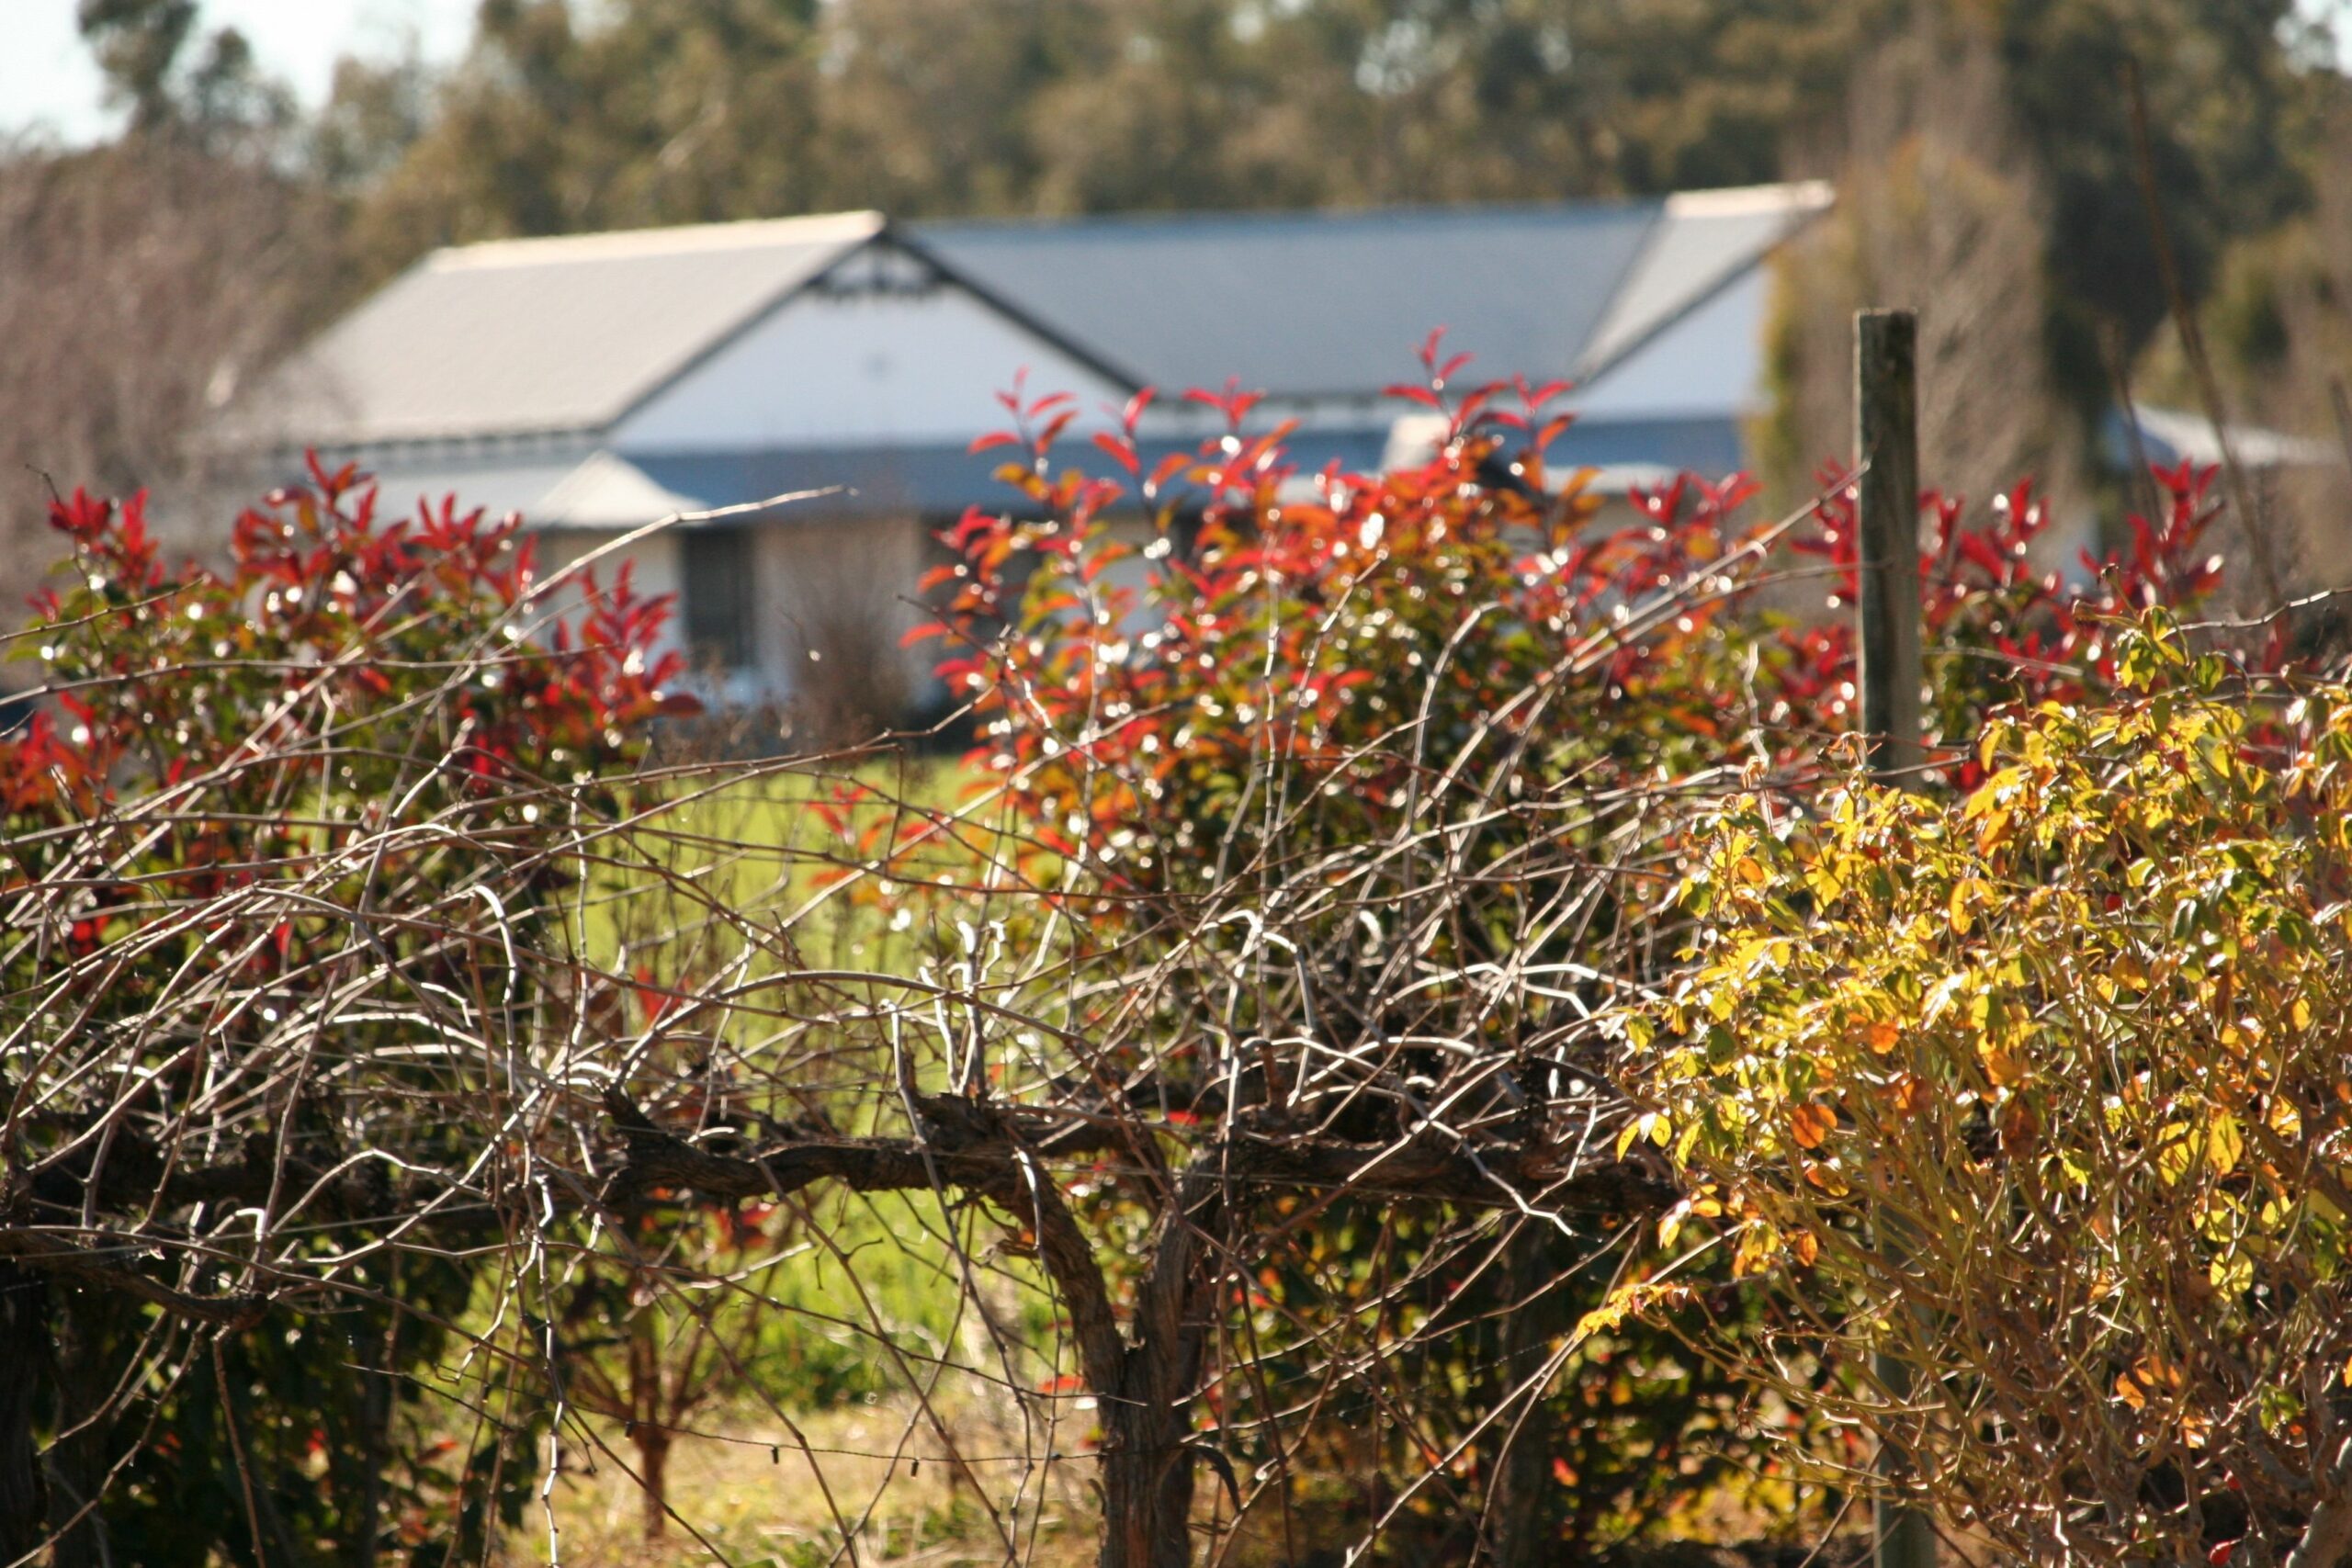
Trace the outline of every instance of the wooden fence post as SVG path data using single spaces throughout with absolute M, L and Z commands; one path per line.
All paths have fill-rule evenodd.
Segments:
M 1864 310 L 1856 317 L 1856 461 L 1859 467 L 1859 675 L 1863 728 L 1873 771 L 1889 783 L 1916 787 L 1920 762 L 1921 608 L 1917 570 L 1918 467 L 1917 439 L 1916 315 L 1910 310 Z
M 1917 316 L 1910 310 L 1863 310 L 1856 321 L 1856 461 L 1859 468 L 1857 646 L 1862 728 L 1874 776 L 1898 787 L 1920 787 L 1923 667 L 1917 522 L 1919 488 L 1917 430 Z M 1935 1568 L 1938 1549 L 1930 1519 L 1917 1509 L 1881 1499 L 1874 1511 L 1876 1568 Z M 1908 1396 L 1913 1370 L 1896 1358 L 1882 1356 L 1873 1368 L 1882 1384 L 1895 1397 Z M 1893 1479 L 1909 1465 L 1900 1450 L 1882 1446 L 1878 1472 Z

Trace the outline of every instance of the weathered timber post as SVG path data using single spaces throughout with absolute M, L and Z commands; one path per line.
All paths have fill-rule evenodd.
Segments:
M 1859 468 L 1858 545 L 1859 548 L 1858 640 L 1861 720 L 1873 772 L 1887 783 L 1915 787 L 1920 761 L 1920 704 L 1923 678 L 1920 585 L 1917 576 L 1918 462 L 1917 442 L 1916 315 L 1908 310 L 1867 310 L 1858 313 L 1856 345 L 1856 461 Z
M 1860 311 L 1856 323 L 1856 464 L 1860 468 L 1858 510 L 1858 661 L 1862 729 L 1873 775 L 1898 787 L 1919 788 L 1922 756 L 1920 728 L 1923 666 L 1917 525 L 1918 504 L 1917 319 L 1911 310 L 1883 310 Z M 1883 1498 L 1875 1505 L 1875 1568 L 1934 1568 L 1938 1553 L 1930 1519 L 1919 1510 Z M 1897 1358 L 1881 1355 L 1873 1371 L 1892 1396 L 1908 1397 L 1913 1370 Z M 1883 1444 L 1878 1462 L 1881 1475 L 1894 1479 L 1908 1470 L 1909 1460 L 1899 1449 Z

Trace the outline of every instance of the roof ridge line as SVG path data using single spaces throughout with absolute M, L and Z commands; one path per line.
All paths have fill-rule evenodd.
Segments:
M 884 214 L 873 209 L 842 212 L 742 220 L 558 235 L 509 237 L 440 247 L 424 259 L 427 269 L 449 271 L 611 257 L 631 257 L 755 247 L 763 243 L 790 240 L 804 243 L 836 233 L 844 241 L 872 237 L 885 227 Z
M 1666 193 L 1627 194 L 1547 200 L 1384 203 L 1348 207 L 1235 209 L 1185 211 L 1155 209 L 1042 215 L 975 215 L 893 220 L 894 226 L 918 232 L 933 230 L 995 231 L 1037 233 L 1063 230 L 1337 222 L 1403 219 L 1553 217 L 1584 213 L 1609 214 L 1648 206 L 1675 210 L 1679 215 L 1708 215 L 1826 204 L 1832 186 L 1826 180 L 1804 180 Z

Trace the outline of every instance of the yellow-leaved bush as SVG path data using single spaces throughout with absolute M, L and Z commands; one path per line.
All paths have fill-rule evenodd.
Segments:
M 2108 706 L 2012 713 L 1983 737 L 1984 784 L 1962 799 L 1911 794 L 1856 778 L 1810 801 L 1737 796 L 1703 826 L 1684 894 L 1695 924 L 1689 965 L 1666 994 L 1624 1016 L 1624 1082 L 1648 1113 L 1634 1126 L 1673 1158 L 1688 1193 L 1659 1231 L 1668 1259 L 1724 1247 L 1771 1303 L 1761 1326 L 1725 1319 L 1705 1349 L 1910 1456 L 1909 1487 L 1951 1528 L 2035 1562 L 2344 1562 L 2352 1551 L 2352 1318 L 2345 1275 L 2352 1136 L 2352 689 L 2253 687 L 2158 616 L 2125 631 L 2127 693 Z M 1671 1285 L 1671 1262 L 1643 1282 L 1653 1299 Z

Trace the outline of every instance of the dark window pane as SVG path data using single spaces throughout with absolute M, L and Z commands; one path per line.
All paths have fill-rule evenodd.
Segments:
M 682 557 L 681 586 L 685 639 L 693 664 L 698 668 L 743 669 L 753 663 L 752 535 L 745 529 L 704 527 L 683 530 L 679 536 Z

